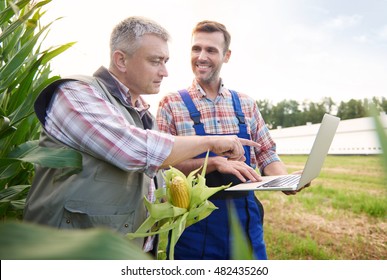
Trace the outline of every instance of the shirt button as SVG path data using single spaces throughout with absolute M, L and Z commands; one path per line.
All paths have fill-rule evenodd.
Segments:
M 125 224 L 124 227 L 127 228 L 130 226 L 127 224 Z
M 70 218 L 69 220 L 68 218 L 66 221 L 67 224 L 70 224 L 71 222 Z

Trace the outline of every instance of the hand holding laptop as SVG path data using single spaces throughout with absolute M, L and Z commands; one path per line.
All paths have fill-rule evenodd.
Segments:
M 308 183 L 304 186 L 299 189 L 295 190 L 287 191 L 283 191 L 284 194 L 289 195 L 294 195 L 296 194 L 305 188 L 309 187 L 311 184 L 311 182 Z M 297 176 L 297 174 L 301 175 L 303 171 L 304 170 L 298 170 L 300 171 L 296 171 L 291 174 L 296 174 Z

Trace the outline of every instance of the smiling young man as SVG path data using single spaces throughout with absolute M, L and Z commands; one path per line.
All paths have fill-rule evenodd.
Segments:
M 213 155 L 209 159 L 207 169 L 206 182 L 208 186 L 216 186 L 241 183 L 247 180 L 258 181 L 261 177 L 254 171 L 257 166 L 263 175 L 272 175 L 287 174 L 286 168 L 277 155 L 275 144 L 271 137 L 255 101 L 246 95 L 227 89 L 220 77 L 220 73 L 223 63 L 227 63 L 231 57 L 230 43 L 231 37 L 223 24 L 212 21 L 202 21 L 197 24 L 192 32 L 191 65 L 195 78 L 191 86 L 176 93 L 167 94 L 160 102 L 157 117 L 159 130 L 176 135 L 236 135 L 241 138 L 250 139 L 260 144 L 259 148 L 252 148 L 245 146 L 245 161 L 231 161 L 221 156 Z M 209 217 L 187 228 L 183 233 L 175 247 L 175 259 L 230 259 L 232 237 L 230 233 L 228 222 L 228 204 L 233 203 L 237 210 L 240 221 L 247 237 L 252 245 L 254 257 L 260 259 L 266 259 L 267 255 L 263 238 L 263 207 L 252 192 L 221 192 L 210 199 L 219 209 L 215 210 Z M 175 166 L 187 174 L 203 165 L 203 156 L 185 161 Z

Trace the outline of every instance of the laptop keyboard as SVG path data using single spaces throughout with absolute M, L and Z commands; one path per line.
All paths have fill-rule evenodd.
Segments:
M 300 179 L 301 175 L 288 175 L 286 176 L 280 177 L 270 181 L 260 186 L 264 188 L 267 187 L 285 187 L 290 186 L 297 185 Z

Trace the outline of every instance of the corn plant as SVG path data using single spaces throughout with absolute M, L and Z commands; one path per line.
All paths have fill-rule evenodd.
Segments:
M 52 22 L 42 27 L 40 21 L 44 13 L 41 8 L 52 0 L 42 1 L 21 0 L 16 2 L 4 0 L 0 0 L 0 133 L 0 216 L 2 220 L 9 218 L 20 218 L 24 207 L 25 198 L 28 192 L 34 172 L 33 164 L 60 168 L 64 167 L 81 168 L 81 157 L 78 153 L 68 150 L 54 150 L 38 146 L 40 126 L 33 110 L 33 104 L 40 91 L 53 81 L 59 78 L 58 76 L 50 77 L 50 60 L 72 46 L 74 43 L 67 44 L 42 50 L 42 42 L 47 35 Z
M 134 233 L 127 234 L 128 239 L 143 237 L 171 232 L 171 237 L 169 241 L 169 259 L 174 260 L 174 248 L 178 240 L 185 229 L 191 225 L 198 222 L 207 217 L 218 208 L 207 199 L 213 195 L 229 186 L 220 186 L 210 188 L 206 186 L 205 174 L 207 165 L 208 153 L 202 168 L 201 174 L 197 174 L 200 168 L 191 172 L 187 177 L 179 170 L 173 167 L 165 171 L 164 177 L 166 188 L 160 188 L 155 192 L 156 201 L 152 203 L 144 196 L 144 202 L 149 214 L 148 218 L 144 222 Z M 166 241 L 160 244 L 166 244 Z M 160 249 L 165 251 L 165 248 Z

